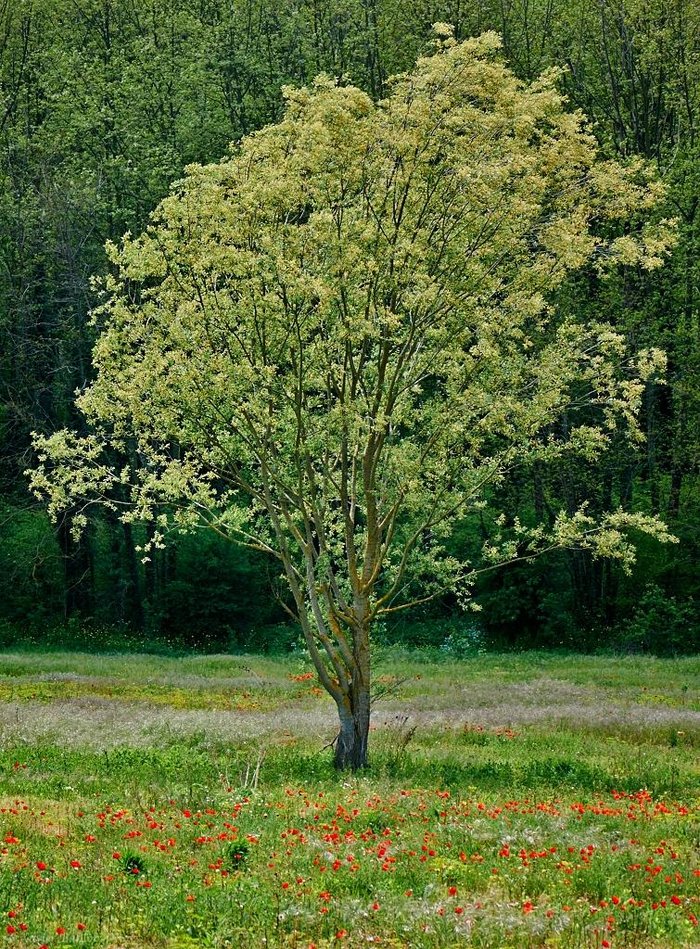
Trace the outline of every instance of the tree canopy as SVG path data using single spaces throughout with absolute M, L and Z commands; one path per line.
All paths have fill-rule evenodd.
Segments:
M 172 525 L 185 529 L 204 524 L 278 559 L 319 678 L 338 706 L 341 726 L 335 753 L 340 768 L 366 763 L 370 707 L 370 628 L 385 615 L 450 588 L 464 598 L 478 566 L 449 555 L 443 541 L 455 519 L 493 506 L 496 487 L 519 468 L 569 457 L 596 460 L 617 430 L 634 441 L 645 381 L 663 369 L 663 357 L 655 349 L 631 354 L 622 335 L 601 321 L 583 322 L 567 303 L 566 283 L 574 272 L 597 280 L 629 264 L 642 271 L 659 267 L 672 240 L 672 225 L 653 217 L 663 191 L 643 163 L 602 161 L 582 115 L 567 110 L 553 70 L 526 85 L 503 64 L 494 33 L 457 43 L 449 28 L 438 24 L 434 53 L 391 82 L 389 97 L 376 104 L 365 92 L 322 76 L 309 87 L 286 90 L 283 120 L 243 139 L 219 164 L 190 166 L 140 235 L 108 247 L 113 273 L 101 285 L 94 381 L 76 400 L 91 430 L 86 437 L 65 431 L 36 442 L 41 459 L 32 484 L 54 510 L 73 507 L 103 503 L 127 520 L 150 518 L 158 527 L 149 544 L 157 548 Z M 502 532 L 484 545 L 485 564 L 527 559 L 552 546 L 579 546 L 629 562 L 634 557 L 627 527 L 669 537 L 654 518 L 617 511 L 595 519 L 583 508 L 558 514 L 551 525 L 526 526 L 501 511 Z M 408 567 L 420 588 L 405 583 Z

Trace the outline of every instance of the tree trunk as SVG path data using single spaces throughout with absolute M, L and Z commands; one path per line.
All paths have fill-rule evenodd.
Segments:
M 683 473 L 679 463 L 674 462 L 671 472 L 669 495 L 667 517 L 672 520 L 676 520 L 679 516 L 680 508 L 681 491 L 683 480 Z
M 356 621 L 353 630 L 353 651 L 354 667 L 348 689 L 337 703 L 340 721 L 340 730 L 336 741 L 334 762 L 336 769 L 356 771 L 368 765 L 368 737 L 370 722 L 370 659 L 369 604 L 366 597 L 357 597 L 354 610 Z
M 94 603 L 94 562 L 91 541 L 88 529 L 78 541 L 71 535 L 70 527 L 69 512 L 57 526 L 56 535 L 62 554 L 64 581 L 64 620 L 78 613 L 83 619 L 92 618 Z
M 143 598 L 143 593 L 136 548 L 134 541 L 132 525 L 128 523 L 122 524 L 124 545 L 124 556 L 126 561 L 128 581 L 128 604 L 125 614 L 139 632 L 145 629 L 145 614 Z
M 343 703 L 338 705 L 340 728 L 336 741 L 334 763 L 337 770 L 349 770 L 356 771 L 368 765 L 368 737 L 370 721 L 370 703 L 369 688 L 362 683 L 358 688 L 352 687 L 350 695 L 344 697 Z

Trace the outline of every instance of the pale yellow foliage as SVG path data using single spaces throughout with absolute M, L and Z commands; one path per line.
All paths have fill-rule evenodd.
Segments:
M 398 605 L 407 566 L 425 577 L 425 596 L 468 579 L 471 568 L 442 555 L 440 541 L 453 519 L 483 505 L 489 489 L 517 466 L 574 453 L 593 460 L 604 450 L 614 427 L 624 424 L 634 436 L 644 379 L 663 368 L 659 353 L 646 353 L 636 366 L 620 336 L 607 326 L 584 326 L 557 307 L 557 292 L 572 272 L 586 266 L 599 273 L 622 264 L 658 267 L 672 239 L 672 222 L 628 228 L 622 236 L 606 239 L 616 221 L 631 222 L 653 210 L 662 190 L 643 166 L 600 162 L 582 115 L 566 111 L 553 71 L 527 87 L 499 59 L 500 40 L 492 33 L 457 44 L 449 28 L 440 23 L 436 51 L 393 82 L 388 100 L 375 105 L 365 93 L 321 76 L 309 89 L 287 89 L 283 121 L 248 137 L 219 164 L 192 167 L 156 211 L 147 232 L 108 249 L 115 272 L 102 283 L 104 301 L 94 315 L 101 332 L 94 352 L 97 380 L 77 401 L 96 434 L 83 441 L 65 433 L 38 440 L 43 462 L 33 477 L 35 489 L 58 507 L 107 498 L 114 479 L 127 494 L 129 517 L 162 515 L 185 527 L 200 521 L 280 556 L 313 655 L 333 695 L 353 673 L 353 652 L 369 620 Z M 498 560 L 552 546 L 583 543 L 630 562 L 624 526 L 662 533 L 656 522 L 620 515 L 597 526 L 584 513 L 492 548 Z M 98 453 L 102 443 L 132 456 L 139 474 L 114 474 Z M 553 433 L 565 411 L 573 420 L 566 435 Z

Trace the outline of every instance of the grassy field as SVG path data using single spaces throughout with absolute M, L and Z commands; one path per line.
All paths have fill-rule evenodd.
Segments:
M 157 657 L 20 652 L 0 655 L 0 945 L 29 949 L 65 946 L 189 949 L 196 947 L 452 947 L 690 947 L 700 945 L 700 764 L 700 661 L 526 654 L 477 656 L 457 662 L 398 652 L 378 654 L 371 769 L 360 777 L 336 776 L 329 765 L 335 711 L 301 660 L 238 656 Z

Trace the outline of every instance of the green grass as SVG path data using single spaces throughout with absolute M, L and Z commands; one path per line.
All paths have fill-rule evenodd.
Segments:
M 246 656 L 158 656 L 15 652 L 0 658 L 0 945 L 29 949 L 64 946 L 177 949 L 270 946 L 500 947 L 691 947 L 700 944 L 700 898 L 698 661 L 535 654 L 473 656 L 460 662 L 414 652 L 386 649 L 374 658 L 378 687 L 384 694 L 374 710 L 371 768 L 356 778 L 333 774 L 328 746 L 335 728 L 333 705 L 315 686 L 302 659 Z

